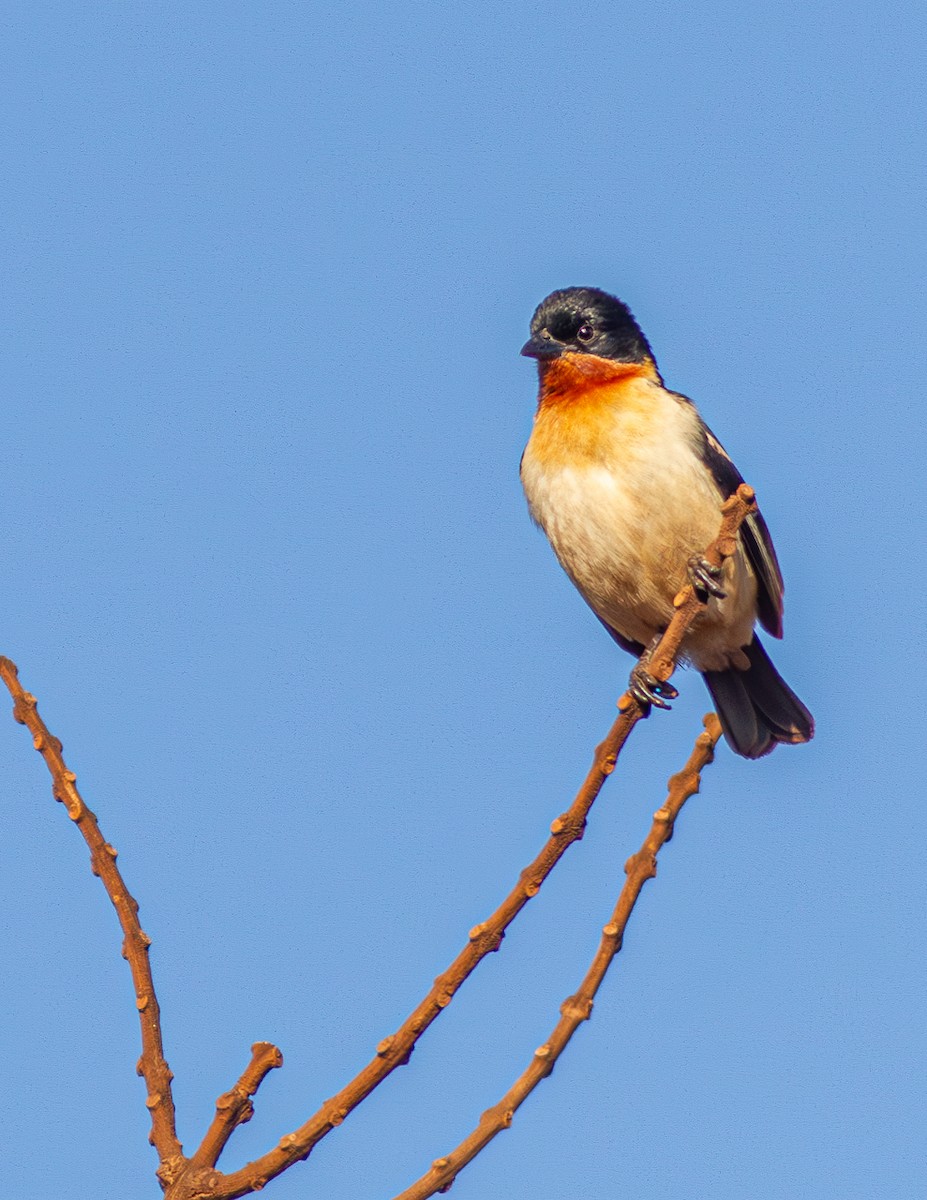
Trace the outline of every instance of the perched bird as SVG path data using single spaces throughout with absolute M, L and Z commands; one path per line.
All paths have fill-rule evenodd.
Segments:
M 682 655 L 704 676 L 729 745 L 744 758 L 761 758 L 779 742 L 803 743 L 814 735 L 811 713 L 778 674 L 753 629 L 756 620 L 775 637 L 782 637 L 783 581 L 767 525 L 758 511 L 741 526 L 737 551 L 719 570 L 701 556 L 719 532 L 721 504 L 743 481 L 734 464 L 700 417 L 691 399 L 666 389 L 648 342 L 626 304 L 597 288 L 574 287 L 553 292 L 536 309 L 522 354 L 539 361 L 539 398 L 533 430 L 521 462 L 521 477 L 532 518 L 545 532 L 563 568 L 615 641 L 637 657 L 657 642 L 672 616 L 674 595 L 689 581 L 709 603 L 683 640 Z M 663 708 L 678 692 L 650 675 L 644 662 L 631 671 L 631 691 L 648 710 L 651 703 Z

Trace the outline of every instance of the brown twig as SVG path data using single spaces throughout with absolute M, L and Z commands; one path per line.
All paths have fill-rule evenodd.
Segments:
M 608 924 L 604 927 L 599 948 L 577 992 L 565 1000 L 560 1009 L 561 1017 L 547 1042 L 536 1050 L 531 1063 L 499 1102 L 483 1113 L 477 1126 L 451 1153 L 435 1161 L 427 1173 L 397 1196 L 394 1200 L 424 1200 L 449 1188 L 459 1173 L 499 1133 L 511 1126 L 514 1114 L 528 1096 L 551 1071 L 580 1024 L 591 1017 L 594 998 L 612 961 L 620 950 L 626 926 L 645 882 L 656 875 L 656 862 L 659 851 L 672 835 L 675 820 L 687 799 L 699 791 L 701 770 L 713 760 L 715 746 L 721 735 L 720 722 L 713 712 L 704 717 L 705 728 L 683 770 L 669 780 L 667 801 L 654 815 L 651 829 L 640 850 L 627 861 L 625 868 L 627 878 Z
M 303 1158 L 396 1068 L 407 1063 L 418 1039 L 450 1001 L 463 982 L 486 955 L 498 948 L 510 923 L 539 888 L 569 846 L 582 837 L 589 812 L 635 724 L 647 714 L 630 692 L 619 699 L 619 716 L 601 744 L 596 749 L 592 766 L 571 807 L 551 824 L 551 837 L 533 862 L 521 872 L 518 883 L 491 917 L 471 930 L 470 941 L 447 970 L 437 977 L 431 990 L 396 1033 L 379 1044 L 376 1056 L 361 1072 L 298 1129 L 284 1137 L 272 1150 L 239 1170 L 223 1177 L 213 1195 L 231 1200 L 263 1187 L 266 1182 Z M 674 600 L 674 614 L 663 637 L 648 659 L 648 670 L 659 680 L 668 680 L 687 629 L 705 607 L 690 584 L 685 586 Z M 719 535 L 704 554 L 709 563 L 719 566 L 735 552 L 740 524 L 756 509 L 754 490 L 744 483 L 721 507 L 722 519 Z M 185 1200 L 181 1191 L 176 1200 Z
M 271 1043 L 260 1042 L 253 1044 L 251 1061 L 232 1090 L 219 1097 L 216 1103 L 216 1115 L 200 1146 L 190 1160 L 191 1166 L 214 1167 L 235 1127 L 250 1121 L 254 1111 L 251 1099 L 270 1070 L 281 1067 L 283 1063 L 283 1056 L 279 1049 Z
M 55 799 L 63 803 L 70 819 L 75 823 L 91 851 L 91 868 L 100 878 L 114 906 L 124 935 L 123 954 L 130 966 L 141 1030 L 142 1052 L 137 1069 L 148 1087 L 146 1103 L 151 1115 L 150 1140 L 157 1150 L 161 1165 L 159 1173 L 163 1179 L 171 1178 L 185 1163 L 177 1135 L 171 1086 L 172 1074 L 164 1057 L 158 1005 L 148 955 L 150 940 L 141 928 L 138 918 L 138 905 L 129 892 L 116 865 L 117 850 L 104 840 L 94 815 L 84 802 L 76 786 L 76 775 L 67 768 L 62 756 L 62 742 L 50 733 L 37 710 L 35 697 L 25 691 L 19 682 L 17 668 L 9 659 L 0 656 L 0 675 L 14 700 L 13 717 L 31 731 L 35 749 L 40 752 L 52 777 L 52 791 Z

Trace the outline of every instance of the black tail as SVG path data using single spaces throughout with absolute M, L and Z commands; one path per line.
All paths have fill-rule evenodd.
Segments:
M 809 711 L 780 676 L 771 662 L 758 638 L 743 650 L 751 664 L 747 670 L 705 671 L 703 676 L 710 692 L 727 741 L 736 753 L 746 758 L 758 758 L 770 752 L 778 742 L 795 744 L 809 741 L 814 735 L 814 721 Z

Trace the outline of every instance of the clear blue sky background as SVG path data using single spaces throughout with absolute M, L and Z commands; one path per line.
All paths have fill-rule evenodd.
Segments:
M 535 372 L 518 354 L 533 307 L 553 287 L 592 283 L 620 294 L 640 317 L 669 384 L 693 396 L 760 496 L 787 576 L 787 636 L 774 657 L 819 718 L 815 743 L 748 764 L 722 749 L 645 894 L 594 1012 L 553 1074 L 453 1189 L 459 1200 L 904 1198 L 924 1189 L 924 467 L 925 324 L 924 8 L 918 3 L 457 3 L 10 3 L 3 24 L 3 638 L 114 845 L 151 937 L 183 1142 L 191 1151 L 257 1038 L 278 1042 L 286 1056 L 222 1163 L 232 1168 L 270 1147 L 363 1066 L 515 880 L 580 782 L 631 667 L 578 598 L 527 517 L 516 471 L 534 410 Z M 132 994 L 112 910 L 22 728 L 1 718 L 4 1197 L 115 1200 L 156 1195 Z M 699 729 L 708 694 L 687 674 L 678 705 L 639 728 L 578 846 L 400 1072 L 267 1196 L 387 1200 L 459 1141 L 543 1042 L 591 956 L 632 852 Z

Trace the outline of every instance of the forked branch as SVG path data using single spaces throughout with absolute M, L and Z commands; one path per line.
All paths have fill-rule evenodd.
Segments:
M 483 1113 L 477 1126 L 452 1152 L 434 1162 L 430 1170 L 415 1183 L 397 1196 L 394 1200 L 424 1200 L 449 1188 L 457 1176 L 497 1134 L 511 1126 L 514 1114 L 528 1096 L 551 1071 L 580 1024 L 591 1017 L 594 998 L 612 961 L 620 950 L 628 921 L 645 882 L 656 875 L 656 864 L 659 851 L 672 835 L 675 821 L 687 799 L 699 791 L 701 770 L 712 761 L 721 730 L 717 716 L 710 712 L 704 719 L 705 728 L 683 770 L 669 780 L 667 801 L 654 815 L 652 827 L 640 850 L 625 863 L 626 879 L 609 922 L 604 926 L 598 950 L 577 992 L 564 1001 L 560 1009 L 561 1017 L 547 1042 L 536 1050 L 530 1064 L 498 1103 Z

